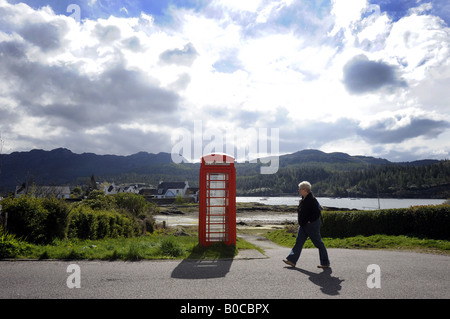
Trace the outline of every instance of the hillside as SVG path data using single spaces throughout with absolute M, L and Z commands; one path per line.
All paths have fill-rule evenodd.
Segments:
M 259 175 L 261 164 L 236 163 L 237 179 L 237 195 L 279 196 L 296 194 L 298 182 L 307 180 L 313 183 L 315 194 L 319 196 L 342 197 L 395 197 L 450 198 L 450 161 L 425 160 L 403 163 L 394 163 L 385 159 L 363 156 L 353 156 L 343 153 L 327 153 L 316 150 L 304 150 L 279 157 L 280 168 L 277 173 L 272 175 Z M 154 154 L 142 152 L 128 156 L 98 155 L 90 153 L 76 154 L 66 149 L 61 148 L 50 151 L 36 150 L 0 155 L 0 190 L 5 194 L 28 179 L 39 185 L 80 185 L 86 183 L 91 175 L 95 175 L 97 181 L 106 181 L 118 183 L 146 183 L 156 185 L 161 179 L 168 181 L 188 180 L 191 186 L 198 186 L 199 164 L 174 164 L 169 153 Z
M 0 188 L 1 189 L 11 190 L 28 179 L 40 185 L 75 185 L 79 179 L 87 178 L 93 174 L 96 176 L 113 176 L 120 175 L 135 171 L 143 167 L 171 163 L 171 156 L 167 153 L 151 154 L 143 152 L 128 156 L 104 155 L 98 155 L 91 153 L 76 154 L 64 148 L 61 148 L 50 151 L 38 150 L 34 150 L 27 152 L 15 152 L 8 155 L 1 155 Z

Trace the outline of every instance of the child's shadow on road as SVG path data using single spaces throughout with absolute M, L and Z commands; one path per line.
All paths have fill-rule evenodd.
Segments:
M 309 276 L 309 280 L 316 285 L 319 286 L 321 291 L 325 294 L 334 296 L 335 295 L 339 295 L 339 292 L 342 288 L 341 284 L 344 280 L 337 277 L 331 276 L 332 272 L 331 268 L 322 269 L 324 270 L 320 273 L 316 273 L 305 270 L 300 268 L 286 267 L 289 269 L 298 271 Z

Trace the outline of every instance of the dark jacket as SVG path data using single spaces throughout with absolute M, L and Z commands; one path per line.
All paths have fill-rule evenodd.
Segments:
M 317 220 L 320 216 L 321 212 L 319 208 L 319 204 L 317 200 L 311 192 L 306 196 L 307 197 L 302 198 L 298 207 L 298 222 L 300 226 L 304 226 L 305 225 L 309 222 L 313 222 Z

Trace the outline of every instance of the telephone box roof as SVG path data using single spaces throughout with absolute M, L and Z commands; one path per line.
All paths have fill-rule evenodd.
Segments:
M 214 154 L 209 154 L 202 157 L 202 163 L 209 164 L 234 164 L 235 160 L 234 157 L 231 156 L 224 153 L 212 153 Z

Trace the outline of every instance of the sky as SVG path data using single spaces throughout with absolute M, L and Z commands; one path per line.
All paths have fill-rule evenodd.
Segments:
M 22 1 L 0 0 L 0 135 L 2 153 L 40 149 L 50 150 L 61 147 L 80 153 L 128 155 L 143 151 L 151 153 L 170 152 L 178 145 L 222 152 L 230 140 L 238 156 L 238 148 L 255 149 L 258 154 L 285 154 L 307 149 L 378 157 L 397 162 L 424 159 L 450 159 L 450 2 L 446 0 L 244 0 L 171 0 L 167 1 L 71 0 Z

